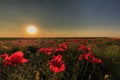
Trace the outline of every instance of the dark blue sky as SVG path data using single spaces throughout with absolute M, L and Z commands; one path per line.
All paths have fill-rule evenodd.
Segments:
M 105 36 L 120 37 L 120 0 L 0 0 L 0 36 L 14 36 L 25 37 L 28 35 L 24 32 L 24 28 L 28 25 L 35 25 L 40 33 L 37 34 L 36 37 L 45 36 L 77 36 L 81 37 L 92 36 Z M 15 31 L 12 30 L 14 29 Z M 16 36 L 15 34 L 16 32 Z

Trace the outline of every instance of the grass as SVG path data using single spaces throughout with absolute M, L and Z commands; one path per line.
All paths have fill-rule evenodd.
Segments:
M 110 79 L 113 80 L 119 80 L 120 78 L 120 55 L 119 57 L 120 51 L 120 39 L 108 38 L 45 38 L 39 39 L 41 38 L 31 39 L 27 38 L 29 39 L 21 38 L 23 39 L 17 38 L 18 39 L 12 38 L 6 38 L 0 40 L 0 52 L 1 54 L 8 53 L 9 55 L 17 51 L 22 51 L 24 54 L 25 58 L 26 58 L 30 61 L 27 63 L 21 64 L 16 67 L 12 66 L 10 66 L 5 68 L 2 63 L 2 57 L 0 60 L 0 76 L 1 74 L 0 80 L 105 80 L 103 79 L 105 75 L 109 75 Z M 91 47 L 91 52 L 93 52 L 95 56 L 96 57 L 102 59 L 102 64 L 92 64 L 87 61 L 79 61 L 78 59 L 79 55 L 83 52 L 80 52 L 79 53 L 78 48 L 81 44 Z M 49 61 L 52 59 L 54 55 L 58 55 L 56 54 L 60 54 L 63 56 L 63 60 L 65 63 L 66 68 L 65 71 L 56 74 L 49 69 Z M 42 53 L 38 52 L 39 48 L 50 47 L 58 47 L 62 42 L 66 42 L 68 45 L 68 46 L 67 50 L 61 53 L 57 53 L 53 52 L 52 53 L 51 55 L 46 55 Z

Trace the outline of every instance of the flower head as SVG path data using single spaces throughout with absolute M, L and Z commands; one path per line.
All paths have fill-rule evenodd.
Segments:
M 49 55 L 53 53 L 51 52 L 55 49 L 51 47 L 48 48 L 41 48 L 40 47 L 39 52 L 45 53 L 43 54 L 48 54 Z
M 62 60 L 62 56 L 60 55 L 56 55 L 58 56 L 54 56 L 54 58 L 49 62 L 50 66 L 50 69 L 54 72 L 56 73 L 61 72 L 65 70 L 65 65 L 63 61 Z
M 5 54 L 1 54 L 0 57 L 0 58 L 4 58 L 4 59 L 8 57 L 8 54 L 6 52 Z
M 11 66 L 12 64 L 10 61 L 10 57 L 6 57 L 8 58 L 5 58 L 5 60 L 3 60 L 4 67 Z
M 23 57 L 25 55 L 20 51 L 14 53 L 10 56 L 7 55 L 3 61 L 4 67 L 6 67 L 12 65 L 16 66 L 18 64 L 24 63 L 29 61 Z
M 80 45 L 78 49 L 80 52 L 80 50 L 84 50 L 85 46 L 84 45 Z
M 16 52 L 10 56 L 10 62 L 13 64 L 18 64 L 28 62 L 28 60 L 23 57 L 24 55 L 21 51 L 17 51 L 19 52 Z
M 61 48 L 65 50 L 66 48 L 67 50 L 67 45 L 64 41 L 62 44 L 59 44 L 59 48 Z
M 80 54 L 78 59 L 80 60 L 84 60 L 85 58 L 85 54 Z
M 65 50 L 62 48 L 57 48 L 56 47 L 55 52 L 63 52 Z

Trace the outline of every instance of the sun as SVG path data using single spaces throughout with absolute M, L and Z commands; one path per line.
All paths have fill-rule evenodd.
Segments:
M 32 35 L 37 33 L 37 28 L 34 26 L 28 26 L 26 30 L 28 34 L 31 34 Z

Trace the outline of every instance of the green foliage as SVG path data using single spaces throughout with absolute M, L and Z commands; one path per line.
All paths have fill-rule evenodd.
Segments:
M 120 71 L 119 73 L 120 69 L 120 66 L 119 68 L 120 64 L 120 55 L 119 57 L 120 53 L 120 46 L 116 45 L 113 45 L 106 47 L 104 54 L 103 53 L 104 57 L 103 59 L 105 62 L 109 67 L 108 68 L 111 74 L 113 79 L 115 80 L 120 79 L 119 75 L 120 77 Z
M 9 50 L 9 48 L 8 47 L 4 45 L 0 45 L 0 54 L 3 54 L 8 52 Z
M 104 76 L 108 74 L 109 75 L 110 75 L 111 80 L 120 80 L 119 76 L 120 76 L 120 55 L 120 47 L 119 45 L 120 41 L 118 40 L 113 40 L 111 41 L 107 38 L 103 39 L 101 38 L 97 38 L 99 39 L 92 40 L 88 40 L 88 43 L 85 45 L 91 47 L 91 52 L 93 52 L 95 56 L 102 59 L 104 63 L 100 64 L 92 64 L 87 61 L 84 60 L 80 61 L 78 60 L 78 56 L 82 53 L 78 51 L 78 47 L 85 42 L 81 40 L 75 43 L 68 43 L 68 49 L 61 53 L 60 52 L 58 53 L 53 52 L 51 55 L 47 55 L 38 51 L 40 47 L 50 47 L 50 46 L 54 47 L 58 47 L 58 43 L 59 44 L 66 41 L 66 39 L 54 39 L 55 42 L 52 42 L 53 39 L 41 39 L 38 41 L 42 44 L 34 45 L 26 45 L 22 47 L 20 46 L 15 46 L 15 47 L 12 45 L 7 46 L 2 44 L 2 46 L 0 46 L 0 53 L 9 53 L 11 54 L 19 50 L 23 52 L 25 57 L 26 58 L 30 61 L 27 63 L 22 64 L 16 67 L 11 66 L 9 67 L 3 67 L 2 60 L 0 57 L 0 78 L 2 77 L 3 80 L 4 80 L 4 77 L 7 80 L 103 80 Z M 66 68 L 64 72 L 61 72 L 56 74 L 49 69 L 49 62 L 53 57 L 53 55 L 57 55 L 58 54 L 62 54 L 63 58 L 63 60 L 65 63 Z M 98 44 L 94 44 L 91 42 L 98 42 Z M 86 39 L 85 41 L 87 41 Z

